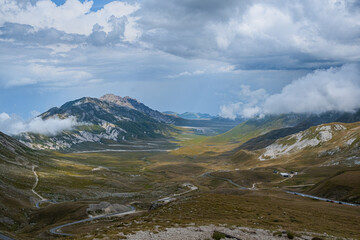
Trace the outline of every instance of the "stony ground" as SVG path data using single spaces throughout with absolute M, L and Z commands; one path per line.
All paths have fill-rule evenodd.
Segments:
M 244 228 L 236 227 L 232 228 L 211 225 L 207 226 L 203 226 L 197 227 L 193 226 L 177 228 L 168 228 L 164 231 L 156 232 L 156 233 L 149 231 L 139 231 L 134 234 L 128 235 L 127 234 L 126 239 L 133 240 L 169 240 L 167 239 L 176 240 L 200 240 L 213 239 L 213 235 L 214 231 L 218 231 L 226 234 L 235 238 L 228 237 L 223 239 L 235 239 L 258 240 L 285 239 L 289 239 L 285 231 L 271 231 L 260 229 Z M 313 238 L 312 234 L 296 234 L 294 239 L 309 239 L 309 240 Z M 329 236 L 326 236 L 326 239 L 329 239 Z

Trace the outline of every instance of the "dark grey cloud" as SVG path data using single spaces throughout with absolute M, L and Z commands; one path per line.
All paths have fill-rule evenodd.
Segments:
M 78 34 L 69 34 L 58 30 L 54 28 L 48 28 L 36 29 L 30 25 L 6 22 L 0 28 L 0 39 L 11 41 L 15 41 L 17 43 L 22 43 L 32 45 L 43 46 L 55 44 L 79 44 L 88 43 L 97 46 L 101 46 L 114 44 L 124 42 L 124 38 L 125 24 L 128 22 L 126 17 L 117 18 L 112 16 L 109 21 L 112 26 L 112 30 L 109 32 L 107 34 L 99 24 L 94 24 L 92 32 L 89 36 Z
M 45 28 L 37 30 L 32 26 L 25 24 L 12 23 L 6 22 L 0 28 L 0 39 L 7 40 L 12 40 L 18 43 L 26 43 L 32 45 L 36 45 L 40 46 L 45 45 L 61 43 L 66 44 L 79 44 L 85 42 L 86 36 L 78 34 L 69 34 L 58 30 L 54 28 Z
M 130 44 L 126 36 L 128 28 L 133 30 L 131 44 L 169 53 L 180 57 L 221 61 L 233 65 L 235 70 L 240 69 L 288 69 L 307 69 L 311 70 L 321 67 L 339 66 L 348 62 L 360 62 L 360 29 L 358 25 L 360 18 L 360 8 L 357 1 L 328 0 L 312 1 L 308 0 L 300 1 L 240 1 L 192 0 L 178 1 L 156 0 L 140 1 L 140 7 L 136 7 L 137 1 L 131 1 L 134 11 L 126 3 L 118 7 L 126 6 L 131 14 L 127 16 L 117 17 L 108 12 L 110 7 L 102 12 L 103 16 L 108 16 L 105 22 L 93 24 L 91 33 L 86 35 L 67 33 L 53 27 L 40 27 L 5 22 L 1 28 L 0 38 L 33 44 L 46 45 L 58 43 L 67 44 L 90 44 L 96 46 L 112 46 L 119 43 Z M 87 10 L 90 6 L 85 4 L 80 7 Z M 134 31 L 138 31 L 140 38 L 136 39 Z M 54 10 L 56 7 L 50 5 L 45 7 Z M 41 21 L 37 19 L 36 24 L 41 25 Z M 62 29 L 67 29 L 65 25 L 60 25 Z M 78 6 L 75 2 L 70 6 Z M 33 8 L 39 7 L 37 3 Z
M 141 18 L 138 22 L 142 30 L 142 40 L 161 50 L 181 57 L 215 59 L 225 61 L 235 65 L 235 69 L 315 69 L 319 67 L 337 66 L 349 62 L 358 62 L 360 58 L 360 29 L 358 25 L 360 18 L 360 9 L 356 1 L 268 1 L 204 1 L 200 0 L 182 1 L 151 0 L 142 2 L 142 7 L 137 13 Z
M 126 43 L 128 42 L 124 41 L 125 37 L 124 35 L 125 31 L 125 25 L 126 25 L 128 21 L 126 17 L 123 17 L 117 18 L 113 16 L 109 19 L 109 21 L 112 27 L 111 31 L 107 33 L 103 30 L 103 27 L 96 23 L 93 27 L 92 32 L 87 39 L 87 42 L 96 46 L 101 46 L 114 44 L 122 42 L 128 44 Z

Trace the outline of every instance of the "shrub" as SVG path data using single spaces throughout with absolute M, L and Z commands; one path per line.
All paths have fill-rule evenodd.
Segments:
M 295 236 L 294 235 L 292 232 L 287 232 L 287 237 L 290 239 L 294 239 Z
M 217 231 L 214 231 L 213 236 L 212 234 L 212 238 L 215 240 L 219 240 L 222 239 L 226 237 L 225 234 Z

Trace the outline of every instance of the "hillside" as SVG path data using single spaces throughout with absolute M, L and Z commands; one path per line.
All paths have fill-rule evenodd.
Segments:
M 22 223 L 27 221 L 26 217 L 27 213 L 26 209 L 30 208 L 35 196 L 32 194 L 31 189 L 34 183 L 34 176 L 31 170 L 32 166 L 38 163 L 38 160 L 41 156 L 16 140 L 0 132 L 0 230 L 16 230 Z
M 263 153 L 259 156 L 259 160 L 264 162 L 279 161 L 286 159 L 287 164 L 291 161 L 295 164 L 307 163 L 312 165 L 319 164 L 324 166 L 329 165 L 339 165 L 354 166 L 360 164 L 360 122 L 346 124 L 342 123 L 331 123 L 312 127 L 306 130 L 277 140 L 272 144 L 268 146 L 263 150 L 258 150 Z
M 360 164 L 360 122 L 350 123 L 335 123 L 322 124 L 276 140 L 271 144 L 264 148 L 255 150 L 242 149 L 235 152 L 231 157 L 231 163 L 240 169 L 267 168 L 273 169 L 279 172 L 287 172 L 294 171 L 298 174 L 278 182 L 277 187 L 299 186 L 298 191 L 317 196 L 331 199 L 359 203 L 359 198 L 360 194 L 359 190 Z
M 318 196 L 331 199 L 349 202 L 360 203 L 360 166 L 359 168 L 346 171 L 341 171 L 334 175 L 320 182 L 307 191 L 307 193 Z
M 278 139 L 307 129 L 313 126 L 321 124 L 335 122 L 350 123 L 360 121 L 360 110 L 354 113 L 332 112 L 326 112 L 322 114 L 317 114 L 303 115 L 297 119 L 301 120 L 294 126 L 291 126 L 273 130 L 267 133 L 253 138 L 249 140 L 240 146 L 238 150 L 242 149 L 249 150 L 255 150 L 263 148 L 273 143 Z

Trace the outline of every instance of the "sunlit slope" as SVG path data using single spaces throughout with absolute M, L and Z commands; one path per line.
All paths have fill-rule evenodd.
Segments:
M 360 139 L 360 122 L 347 124 L 341 123 L 331 123 L 312 127 L 307 130 L 279 139 L 267 147 L 263 150 L 259 150 L 260 154 L 257 160 L 266 163 L 291 163 L 295 165 L 313 165 L 329 166 L 336 165 L 355 166 L 360 164 L 360 147 L 359 143 Z

